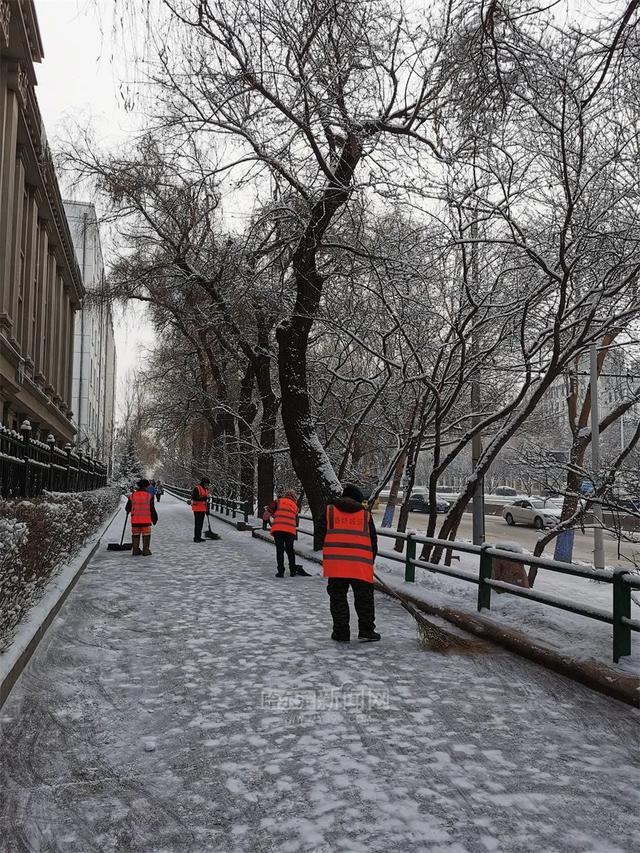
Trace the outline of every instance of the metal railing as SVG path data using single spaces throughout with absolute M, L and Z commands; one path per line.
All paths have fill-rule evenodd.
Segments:
M 617 663 L 621 657 L 631 654 L 632 631 L 640 632 L 640 620 L 631 618 L 631 589 L 640 589 L 640 575 L 632 573 L 624 568 L 598 571 L 568 563 L 500 549 L 487 544 L 480 546 L 462 542 L 437 539 L 414 533 L 403 533 L 378 529 L 378 537 L 404 541 L 403 553 L 378 549 L 378 556 L 404 565 L 404 581 L 415 582 L 415 572 L 416 568 L 451 577 L 477 585 L 477 610 L 491 609 L 491 590 L 497 590 L 609 624 L 613 627 L 613 660 Z M 573 601 L 494 579 L 493 574 L 493 559 L 507 560 L 514 563 L 610 584 L 612 588 L 612 611 L 580 604 Z M 447 551 L 471 554 L 479 557 L 478 575 L 453 567 L 422 560 L 416 557 L 416 544 L 425 544 Z M 298 532 L 313 537 L 313 531 L 298 526 Z M 299 520 L 314 521 L 311 515 L 299 515 Z
M 107 467 L 78 451 L 68 444 L 63 448 L 56 446 L 54 437 L 50 435 L 45 443 L 31 438 L 31 425 L 25 420 L 21 434 L 0 424 L 0 496 L 4 499 L 15 497 L 37 497 L 43 490 L 67 492 L 92 490 L 107 484 Z
M 247 525 L 250 517 L 253 513 L 253 507 L 250 501 L 243 501 L 230 498 L 217 494 L 209 494 L 209 503 L 210 509 L 216 512 L 220 515 L 236 520 L 238 516 L 242 516 L 245 525 Z M 192 489 L 183 488 L 164 483 L 164 487 L 168 492 L 181 499 L 186 500 L 191 500 Z
M 477 611 L 490 610 L 492 601 L 492 589 L 612 625 L 613 632 L 613 660 L 617 663 L 621 657 L 631 655 L 632 631 L 640 632 L 640 620 L 631 618 L 632 589 L 640 590 L 640 574 L 635 574 L 624 568 L 598 571 L 573 564 L 501 549 L 488 544 L 479 546 L 463 542 L 439 539 L 415 533 L 404 533 L 378 528 L 378 537 L 403 542 L 403 552 L 378 549 L 378 556 L 402 564 L 404 568 L 404 580 L 410 583 L 415 582 L 417 568 L 477 585 Z M 505 560 L 527 567 L 532 567 L 608 584 L 612 587 L 612 610 L 587 605 L 493 578 L 494 560 Z M 480 557 L 477 573 L 420 559 L 416 554 L 418 544 L 425 544 L 444 551 L 470 554 Z M 240 513 L 247 525 L 253 508 L 250 504 L 220 495 L 211 495 L 211 507 L 221 515 L 236 518 Z M 184 499 L 190 498 L 191 490 L 164 485 L 167 490 Z M 297 530 L 301 534 L 313 537 L 313 531 L 298 525 Z M 311 515 L 300 514 L 299 521 L 314 521 Z

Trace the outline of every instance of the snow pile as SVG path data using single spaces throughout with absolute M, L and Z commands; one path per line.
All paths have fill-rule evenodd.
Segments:
M 120 490 L 112 486 L 80 493 L 45 493 L 42 497 L 31 500 L 0 501 L 0 651 L 7 647 L 11 640 L 16 627 L 25 614 L 41 597 L 48 583 L 81 548 L 87 539 L 108 515 L 116 509 L 120 500 Z

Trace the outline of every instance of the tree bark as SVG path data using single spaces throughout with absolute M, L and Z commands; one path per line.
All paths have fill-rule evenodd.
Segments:
M 278 363 L 282 402 L 282 420 L 289 446 L 293 466 L 306 494 L 314 521 L 315 531 L 324 515 L 326 504 L 341 491 L 340 482 L 315 429 L 307 381 L 307 354 L 309 334 L 319 307 L 324 281 L 317 268 L 317 253 L 321 239 L 337 210 L 348 200 L 353 173 L 362 153 L 362 141 L 353 133 L 349 133 L 333 178 L 325 188 L 317 202 L 312 205 L 307 223 L 292 257 L 293 278 L 296 289 L 296 302 L 291 316 L 280 323 L 276 331 L 278 346 Z M 314 537 L 314 548 L 319 549 L 321 544 L 317 533 Z

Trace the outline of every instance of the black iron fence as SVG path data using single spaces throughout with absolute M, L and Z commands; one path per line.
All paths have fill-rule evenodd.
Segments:
M 75 450 L 69 443 L 62 448 L 56 446 L 54 437 L 50 435 L 45 443 L 31 438 L 31 428 L 29 422 L 25 420 L 20 433 L 0 425 L 0 494 L 1 498 L 20 497 L 35 497 L 45 490 L 66 492 L 91 490 L 107 484 L 107 466 Z

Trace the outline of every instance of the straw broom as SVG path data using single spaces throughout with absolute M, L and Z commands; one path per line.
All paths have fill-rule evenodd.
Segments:
M 445 653 L 479 651 L 485 648 L 483 644 L 461 637 L 433 624 L 407 599 L 394 589 L 389 586 L 374 572 L 375 579 L 387 594 L 394 598 L 409 612 L 416 622 L 421 645 L 430 650 Z

